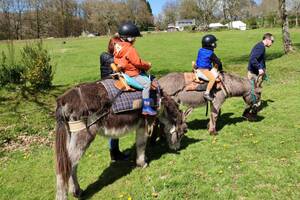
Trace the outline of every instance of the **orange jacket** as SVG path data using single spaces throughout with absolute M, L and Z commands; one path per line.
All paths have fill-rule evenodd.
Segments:
M 123 72 L 132 77 L 132 76 L 136 76 L 140 74 L 141 70 L 145 70 L 146 71 L 150 69 L 150 63 L 141 60 L 137 52 L 132 43 L 120 41 L 115 44 L 114 49 L 114 61 L 123 71 Z

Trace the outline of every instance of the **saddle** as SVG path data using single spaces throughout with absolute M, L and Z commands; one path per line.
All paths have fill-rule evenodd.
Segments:
M 110 75 L 115 80 L 114 84 L 117 89 L 128 92 L 133 92 L 137 90 L 143 90 L 143 87 L 141 86 L 133 80 L 127 75 L 120 72 L 120 70 L 116 65 L 115 63 L 111 63 L 111 67 L 114 72 L 117 72 Z M 157 80 L 153 78 L 151 81 L 151 90 L 157 90 L 158 86 L 158 84 Z
M 142 103 L 142 93 L 143 87 L 133 79 L 129 77 L 129 76 L 125 74 L 120 72 L 119 68 L 112 62 L 111 67 L 115 73 L 110 74 L 111 79 L 107 79 L 100 81 L 105 88 L 108 93 L 109 98 L 113 101 L 112 105 L 112 109 L 114 113 L 119 113 L 142 108 L 143 104 Z M 151 102 L 151 106 L 159 110 L 160 104 L 160 92 L 157 80 L 155 79 L 151 82 L 152 84 L 150 92 L 150 98 L 154 100 Z
M 205 91 L 209 81 L 199 78 L 197 74 L 197 70 L 195 67 L 195 63 L 193 60 L 192 65 L 192 74 L 190 73 L 184 73 L 184 77 L 186 85 L 185 86 L 185 90 L 188 91 Z M 222 89 L 223 86 L 222 81 L 222 76 L 219 74 L 215 81 L 214 88 L 218 90 Z

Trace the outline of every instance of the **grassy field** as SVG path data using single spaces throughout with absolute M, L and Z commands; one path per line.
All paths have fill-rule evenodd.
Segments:
M 177 153 L 169 152 L 165 144 L 161 142 L 146 151 L 151 165 L 145 169 L 134 168 L 134 153 L 131 161 L 111 164 L 108 151 L 107 138 L 97 137 L 81 161 L 79 167 L 78 179 L 88 198 L 93 199 L 244 199 L 300 199 L 300 102 L 300 51 L 287 55 L 283 55 L 280 29 L 259 29 L 247 31 L 226 31 L 213 33 L 219 38 L 216 54 L 223 60 L 225 70 L 246 76 L 247 61 L 252 46 L 259 41 L 265 32 L 273 32 L 276 42 L 267 52 L 267 67 L 270 80 L 264 84 L 263 92 L 264 108 L 259 114 L 259 120 L 255 122 L 244 121 L 241 115 L 245 106 L 241 98 L 228 99 L 224 104 L 218 126 L 219 132 L 218 137 L 210 137 L 206 129 L 205 107 L 196 109 L 188 119 L 189 130 L 182 142 L 182 149 Z M 44 44 L 52 55 L 56 70 L 53 90 L 35 93 L 29 90 L 24 91 L 14 87 L 0 88 L 0 132 L 1 136 L 0 167 L 0 199 L 53 199 L 55 194 L 55 178 L 52 146 L 45 142 L 41 145 L 33 143 L 30 147 L 12 151 L 6 151 L 2 143 L 9 140 L 15 140 L 19 135 L 34 136 L 38 136 L 38 141 L 46 137 L 53 141 L 55 98 L 73 85 L 81 82 L 98 80 L 99 74 L 99 54 L 106 49 L 108 37 L 95 38 L 78 38 L 45 40 Z M 191 61 L 195 59 L 203 33 L 159 33 L 148 34 L 138 39 L 136 46 L 142 58 L 153 63 L 152 73 L 158 76 L 174 71 L 191 71 Z M 134 135 L 130 134 L 120 140 L 122 150 L 134 151 Z M 291 29 L 291 36 L 295 46 L 300 49 L 300 29 Z M 16 50 L 25 45 L 26 41 L 15 41 Z M 4 41 L 0 45 L 0 50 L 6 50 L 6 45 Z M 25 140 L 20 146 L 25 147 L 29 142 Z

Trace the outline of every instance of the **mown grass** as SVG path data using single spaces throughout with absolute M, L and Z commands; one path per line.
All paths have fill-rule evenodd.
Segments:
M 177 153 L 169 152 L 163 141 L 147 150 L 150 166 L 146 169 L 136 169 L 133 161 L 110 164 L 107 143 L 107 139 L 98 136 L 81 161 L 79 168 L 78 177 L 82 188 L 86 190 L 86 197 L 93 199 L 170 199 L 300 199 L 300 122 L 299 118 L 300 106 L 299 102 L 300 92 L 300 55 L 299 51 L 289 55 L 283 55 L 280 29 L 259 29 L 244 32 L 236 31 L 215 32 L 219 40 L 216 52 L 223 61 L 225 70 L 242 75 L 246 74 L 247 59 L 252 46 L 261 38 L 263 33 L 268 31 L 275 34 L 276 42 L 267 52 L 267 65 L 270 81 L 264 84 L 263 97 L 264 107 L 257 122 L 244 121 L 241 117 L 244 106 L 243 100 L 239 98 L 228 99 L 224 104 L 218 126 L 220 136 L 214 137 L 209 136 L 206 129 L 205 107 L 196 109 L 188 119 L 189 130 L 183 141 L 181 150 Z M 7 129 L 0 129 L 0 133 L 12 135 L 35 134 L 46 136 L 54 127 L 55 98 L 67 88 L 79 82 L 97 80 L 99 75 L 98 55 L 106 48 L 107 37 L 87 39 L 67 39 L 65 44 L 59 39 L 45 41 L 45 45 L 51 53 L 56 67 L 54 82 L 55 87 L 51 90 L 39 93 L 12 88 L 1 89 L 0 116 L 0 126 Z M 53 154 L 52 148 L 33 146 L 29 152 L 1 152 L 0 189 L 0 199 L 53 199 L 55 192 L 55 182 Z M 203 33 L 160 33 L 158 34 L 149 34 L 137 41 L 136 46 L 143 58 L 153 63 L 152 73 L 159 76 L 172 71 L 190 71 L 191 61 L 195 59 Z M 121 148 L 134 152 L 134 134 L 120 140 Z M 291 29 L 291 36 L 296 46 L 300 46 L 300 29 Z M 20 48 L 25 42 L 16 42 L 16 49 Z M 1 43 L 0 49 L 5 49 L 5 44 Z

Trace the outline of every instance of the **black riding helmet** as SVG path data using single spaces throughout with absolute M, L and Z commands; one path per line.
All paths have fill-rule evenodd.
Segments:
M 142 37 L 142 36 L 137 26 L 131 22 L 125 22 L 127 23 L 123 23 L 119 28 L 118 32 L 120 36 L 120 37 L 124 38 L 133 37 Z
M 217 38 L 213 35 L 209 34 L 210 35 L 205 35 L 202 39 L 202 47 L 216 48 L 217 47 L 216 40 L 217 42 Z

